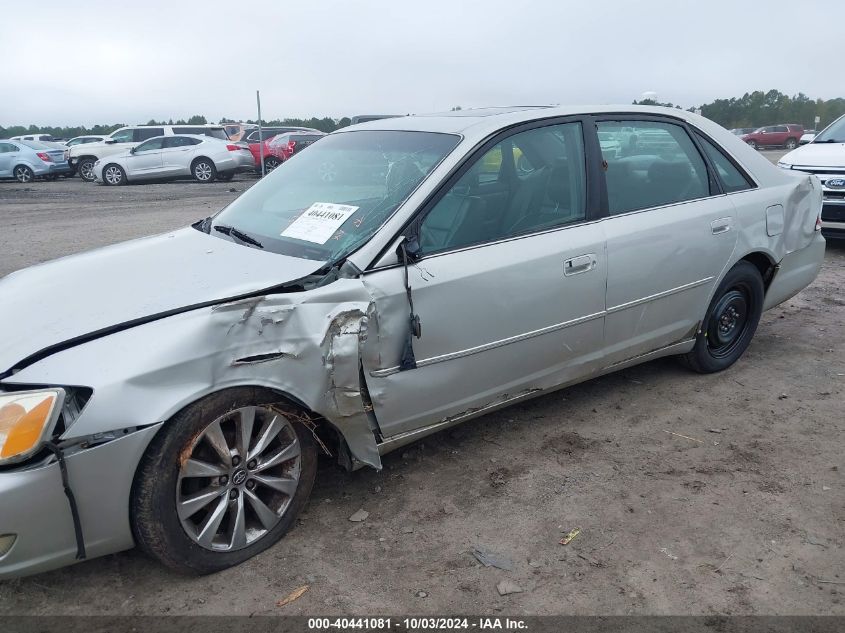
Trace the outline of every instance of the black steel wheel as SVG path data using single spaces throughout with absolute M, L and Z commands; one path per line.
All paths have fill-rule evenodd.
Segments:
M 754 335 L 762 312 L 764 296 L 764 285 L 759 270 L 750 262 L 740 261 L 728 272 L 716 291 L 700 328 L 694 348 L 681 359 L 692 369 L 701 373 L 709 373 L 723 370 L 735 363 L 745 351 Z

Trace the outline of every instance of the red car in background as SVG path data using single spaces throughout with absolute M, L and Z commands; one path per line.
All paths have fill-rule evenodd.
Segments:
M 784 147 L 790 150 L 794 149 L 798 146 L 800 138 L 804 133 L 804 129 L 802 125 L 794 124 L 779 124 L 781 125 L 768 126 L 759 128 L 753 132 L 746 134 L 741 137 L 746 143 L 756 149 L 760 147 Z
M 292 156 L 321 138 L 327 134 L 315 130 L 309 131 L 302 131 L 280 134 L 268 141 L 266 147 L 270 154 L 265 154 L 265 171 L 270 172 Z
M 260 146 L 262 140 L 264 143 L 264 148 L 263 152 L 266 166 L 266 160 L 270 153 L 268 146 L 270 140 L 280 134 L 290 132 L 297 132 L 320 133 L 319 131 L 308 128 L 298 127 L 262 127 L 260 135 L 257 128 L 251 131 L 242 141 L 248 143 L 249 147 L 254 159 L 256 169 L 260 171 L 261 167 L 261 153 Z

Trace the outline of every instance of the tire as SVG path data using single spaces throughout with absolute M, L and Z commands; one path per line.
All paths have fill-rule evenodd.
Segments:
M 19 165 L 14 168 L 13 173 L 15 180 L 21 183 L 27 183 L 32 182 L 35 176 L 33 170 L 26 165 Z
M 798 145 L 798 141 L 794 138 L 788 138 L 785 144 L 785 148 L 789 150 L 791 150 L 795 149 Z
M 264 159 L 265 173 L 270 173 L 283 163 L 279 158 L 274 156 L 271 156 Z
M 95 177 L 93 171 L 94 164 L 97 160 L 93 158 L 83 158 L 77 163 L 76 169 L 81 179 L 87 182 L 95 182 Z
M 752 140 L 750 140 L 746 141 L 746 143 L 755 150 L 758 149 L 758 145 L 756 141 Z
M 109 186 L 120 186 L 126 184 L 127 180 L 125 171 L 118 165 L 113 163 L 105 166 L 102 170 L 102 179 L 105 184 Z
M 693 349 L 680 358 L 691 369 L 700 373 L 712 373 L 726 369 L 736 362 L 748 347 L 757 328 L 762 311 L 764 296 L 764 284 L 759 270 L 750 262 L 740 261 L 728 272 L 717 289 L 705 315 Z
M 308 499 L 316 476 L 317 452 L 312 433 L 299 422 L 267 407 L 281 400 L 277 394 L 261 388 L 237 387 L 209 395 L 176 414 L 153 439 L 139 465 L 132 491 L 131 516 L 136 542 L 140 548 L 166 565 L 183 573 L 208 574 L 239 564 L 277 543 L 292 526 Z M 240 432 L 248 428 L 249 441 L 246 450 L 238 439 Z M 262 444 L 263 435 L 274 438 Z M 206 493 L 200 501 L 196 499 L 197 493 Z M 249 427 L 250 411 L 254 417 Z
M 212 182 L 216 179 L 217 175 L 216 167 L 213 161 L 207 158 L 202 157 L 194 160 L 191 166 L 191 172 L 193 177 L 197 182 L 204 183 L 208 183 Z
M 224 182 L 228 182 L 232 180 L 234 176 L 234 172 L 221 172 L 217 174 L 217 180 L 223 181 Z

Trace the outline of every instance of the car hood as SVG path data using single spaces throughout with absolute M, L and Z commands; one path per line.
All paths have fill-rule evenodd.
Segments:
M 0 376 L 34 354 L 40 357 L 51 348 L 105 333 L 116 326 L 128 327 L 135 322 L 161 317 L 188 307 L 216 303 L 268 289 L 305 277 L 321 268 L 324 262 L 284 256 L 241 245 L 191 228 L 185 228 L 174 232 L 118 244 L 34 266 L 11 274 L 0 280 Z
M 821 167 L 841 167 L 845 168 L 845 143 L 809 143 L 790 152 L 780 159 L 783 163 L 790 164 L 794 166 Z

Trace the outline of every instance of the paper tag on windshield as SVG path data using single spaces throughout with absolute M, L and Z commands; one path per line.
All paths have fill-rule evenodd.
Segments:
M 307 241 L 324 245 L 359 207 L 348 205 L 318 202 L 313 204 L 306 210 L 282 232 L 281 236 Z

